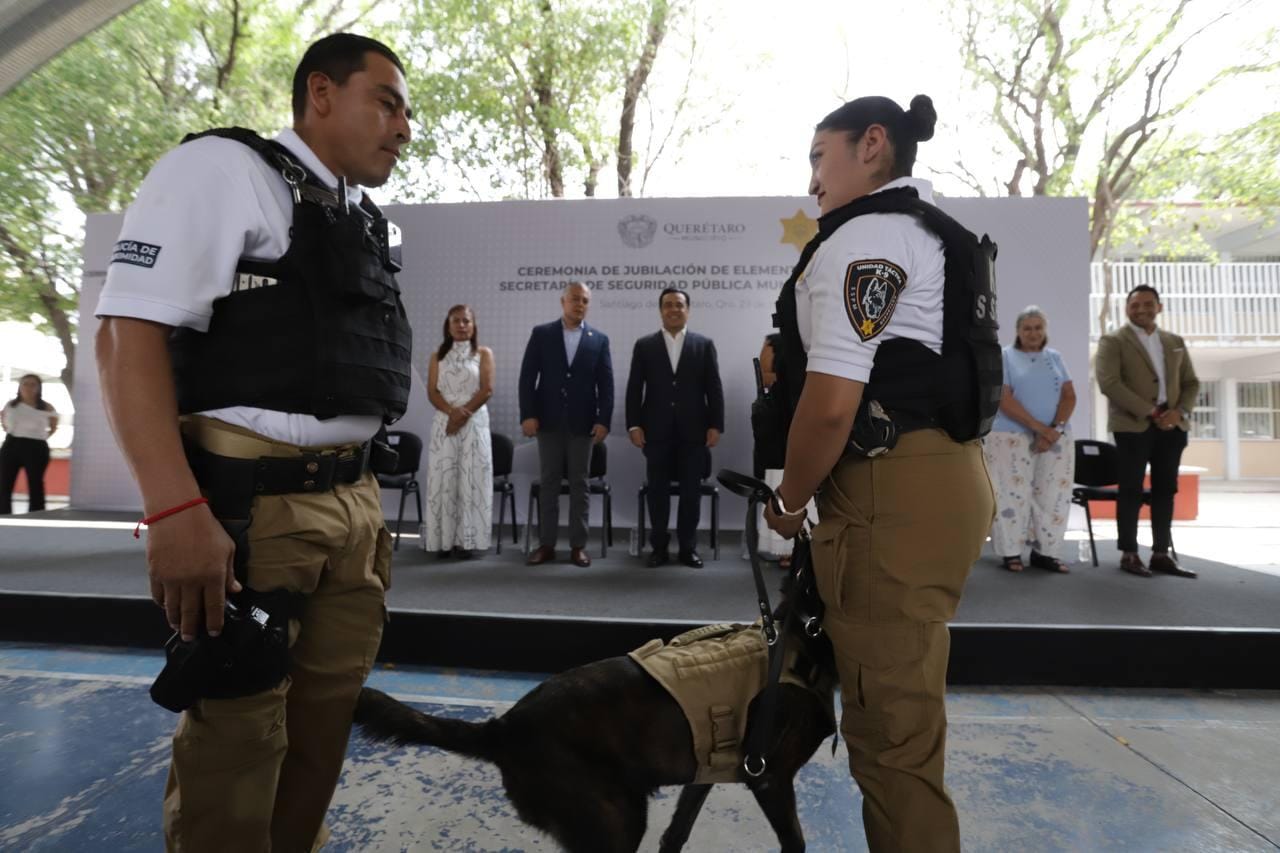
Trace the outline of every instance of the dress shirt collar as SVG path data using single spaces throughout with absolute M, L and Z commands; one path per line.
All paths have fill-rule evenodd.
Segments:
M 1140 340 L 1145 342 L 1147 339 L 1158 336 L 1159 326 L 1154 327 L 1152 333 L 1147 333 L 1143 328 L 1131 322 L 1127 325 L 1138 335 Z
M 286 148 L 300 160 L 302 165 L 312 172 L 318 179 L 328 187 L 336 189 L 338 180 L 333 173 L 319 158 L 293 128 L 287 128 L 278 134 L 275 140 Z M 359 205 L 365 193 L 358 185 L 348 184 L 347 193 L 349 202 Z

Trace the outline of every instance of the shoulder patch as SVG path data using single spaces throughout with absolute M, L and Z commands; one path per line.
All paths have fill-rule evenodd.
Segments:
M 115 244 L 110 263 L 123 263 L 148 268 L 154 267 L 161 250 L 161 246 L 130 240 L 122 240 Z
M 901 293 L 906 285 L 906 275 L 900 266 L 883 259 L 871 259 L 850 263 L 846 271 L 844 290 L 844 302 L 850 322 L 860 339 L 865 342 L 881 333 L 888 324 Z

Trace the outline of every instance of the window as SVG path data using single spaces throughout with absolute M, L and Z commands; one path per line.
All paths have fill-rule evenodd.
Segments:
M 1280 433 L 1280 382 L 1240 382 L 1237 387 L 1237 395 L 1240 439 L 1276 439 Z
M 1201 384 L 1195 407 L 1191 416 L 1191 438 L 1214 440 L 1223 438 L 1220 427 L 1220 407 L 1219 403 L 1221 392 L 1220 383 L 1216 381 L 1206 381 Z

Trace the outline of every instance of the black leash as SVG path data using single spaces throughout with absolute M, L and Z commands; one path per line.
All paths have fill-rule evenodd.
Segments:
M 809 570 L 810 540 L 807 518 L 796 538 L 790 571 L 794 602 L 787 609 L 781 628 L 775 623 L 759 554 L 757 508 L 769 502 L 777 513 L 781 508 L 772 489 L 762 481 L 728 469 L 721 469 L 717 474 L 717 480 L 729 490 L 748 499 L 748 508 L 745 526 L 748 550 L 755 584 L 763 631 L 769 654 L 768 676 L 744 748 L 743 770 L 749 777 L 757 778 L 767 770 L 766 754 L 772 746 L 780 691 L 780 678 L 785 657 L 787 637 L 799 620 L 799 592 Z M 804 619 L 804 630 L 811 636 L 817 636 L 821 630 L 819 617 L 810 615 Z

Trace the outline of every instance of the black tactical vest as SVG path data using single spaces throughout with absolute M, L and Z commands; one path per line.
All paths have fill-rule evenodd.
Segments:
M 908 428 L 933 424 L 945 430 L 954 441 L 968 441 L 988 434 L 998 409 L 1003 381 L 1003 364 L 998 334 L 994 264 L 998 247 L 985 235 L 980 239 L 938 208 L 920 200 L 914 188 L 904 187 L 867 195 L 820 218 L 818 234 L 806 245 L 793 272 L 780 293 L 773 321 L 779 333 L 774 336 L 777 385 L 752 418 L 757 431 L 781 432 L 779 454 L 785 455 L 785 438 L 803 386 L 807 361 L 797 324 L 795 284 L 819 246 L 841 226 L 854 217 L 872 213 L 906 213 L 917 217 L 944 243 L 945 269 L 942 354 L 935 353 L 920 341 L 899 338 L 886 341 L 878 347 L 862 405 L 875 401 Z M 783 467 L 774 454 L 769 467 Z M 778 435 L 770 436 L 769 445 L 777 445 Z
M 366 196 L 359 205 L 351 205 L 300 164 L 285 147 L 239 127 L 188 135 L 183 142 L 213 134 L 245 144 L 263 157 L 290 187 L 294 203 L 289 249 L 275 261 L 240 259 L 232 292 L 215 301 L 208 332 L 177 327 L 170 340 L 179 409 L 182 414 L 233 406 L 246 406 L 313 415 L 323 420 L 341 415 L 377 415 L 389 424 L 405 414 L 411 382 L 411 331 L 394 274 L 399 270 L 398 247 L 391 246 L 387 220 Z

